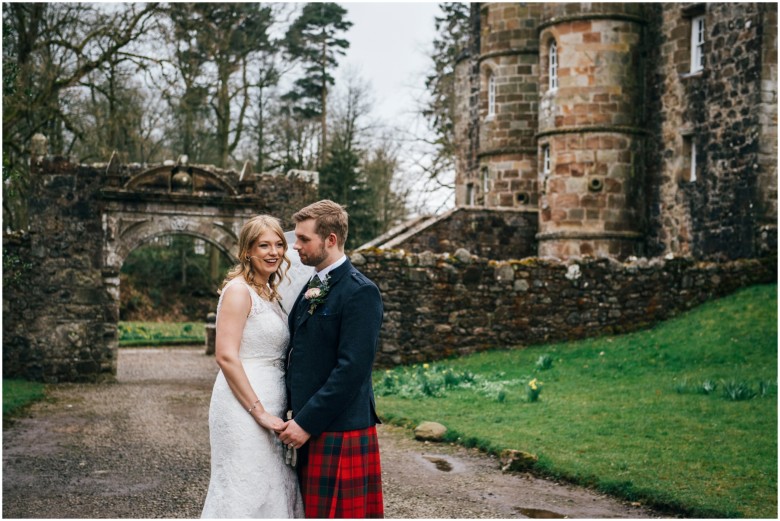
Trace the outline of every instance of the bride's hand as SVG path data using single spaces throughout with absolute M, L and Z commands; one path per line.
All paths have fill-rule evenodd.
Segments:
M 267 429 L 275 432 L 279 432 L 284 429 L 285 423 L 282 419 L 265 411 L 255 418 L 259 425 Z

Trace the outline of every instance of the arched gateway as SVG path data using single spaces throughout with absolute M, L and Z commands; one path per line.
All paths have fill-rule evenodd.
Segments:
M 135 248 L 161 235 L 185 234 L 205 239 L 235 260 L 239 229 L 250 216 L 266 212 L 280 218 L 289 230 L 293 212 L 317 199 L 317 180 L 301 175 L 278 176 L 245 172 L 225 171 L 209 166 L 170 163 L 156 166 L 119 164 L 116 153 L 108 164 L 85 165 L 72 163 L 63 157 L 37 156 L 31 162 L 30 230 L 28 234 L 4 240 L 4 253 L 18 259 L 16 277 L 5 277 L 3 301 L 3 377 L 19 377 L 50 382 L 65 381 L 90 381 L 116 374 L 117 324 L 119 316 L 119 272 L 124 261 Z

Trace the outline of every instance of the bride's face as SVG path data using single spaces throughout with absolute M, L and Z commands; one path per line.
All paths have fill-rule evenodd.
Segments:
M 261 234 L 252 247 L 248 250 L 247 255 L 254 270 L 267 280 L 271 274 L 277 271 L 282 262 L 285 251 L 283 240 L 273 231 L 269 230 Z

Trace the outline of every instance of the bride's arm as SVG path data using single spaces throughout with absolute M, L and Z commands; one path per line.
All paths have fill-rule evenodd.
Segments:
M 242 289 L 233 289 L 239 286 L 235 285 L 225 290 L 216 326 L 216 362 L 222 370 L 228 384 L 237 400 L 253 417 L 261 426 L 270 430 L 281 430 L 285 424 L 281 419 L 267 412 L 253 389 L 245 372 L 239 356 L 239 351 L 242 335 L 251 306 L 251 298 L 248 292 Z

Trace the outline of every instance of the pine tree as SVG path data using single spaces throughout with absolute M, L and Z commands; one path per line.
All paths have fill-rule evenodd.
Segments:
M 455 67 L 458 60 L 468 48 L 470 33 L 470 5 L 466 3 L 449 2 L 439 4 L 443 16 L 435 17 L 435 26 L 437 33 L 433 43 L 431 58 L 433 72 L 426 79 L 426 85 L 430 98 L 422 112 L 434 134 L 435 156 L 431 158 L 431 166 L 427 174 L 432 178 L 438 180 L 439 176 L 454 169 L 455 146 L 454 134 L 455 94 Z
M 347 11 L 337 3 L 309 3 L 305 5 L 300 16 L 293 22 L 286 35 L 287 48 L 293 58 L 300 59 L 304 67 L 304 74 L 295 83 L 293 90 L 282 97 L 292 101 L 296 112 L 307 119 L 320 118 L 321 126 L 320 154 L 322 156 L 327 148 L 327 107 L 328 87 L 336 83 L 330 72 L 338 66 L 337 56 L 343 56 L 350 42 L 338 36 L 352 27 L 352 23 L 345 19 Z

